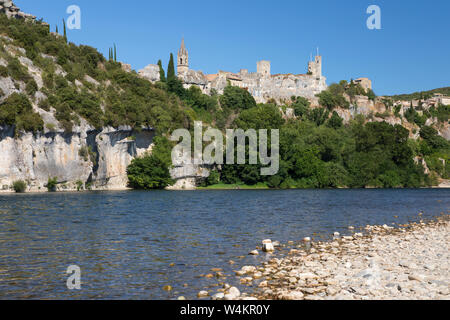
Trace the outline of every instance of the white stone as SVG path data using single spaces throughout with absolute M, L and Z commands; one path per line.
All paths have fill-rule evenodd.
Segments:
M 197 298 L 204 298 L 208 296 L 210 294 L 206 291 L 200 291 L 197 296 L 199 297 Z

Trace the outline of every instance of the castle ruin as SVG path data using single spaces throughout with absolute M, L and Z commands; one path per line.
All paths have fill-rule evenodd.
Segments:
M 317 55 L 314 60 L 308 63 L 308 72 L 305 74 L 271 74 L 271 62 L 264 60 L 257 62 L 257 72 L 249 72 L 248 69 L 242 69 L 237 73 L 226 71 L 219 71 L 215 74 L 205 74 L 201 71 L 196 71 L 189 68 L 189 54 L 183 38 L 177 57 L 177 68 L 178 78 L 182 81 L 185 88 L 188 88 L 194 85 L 199 87 L 204 94 L 210 94 L 213 90 L 221 95 L 228 84 L 245 89 L 253 96 L 258 103 L 265 103 L 271 99 L 278 101 L 288 100 L 293 96 L 301 96 L 310 99 L 314 99 L 315 95 L 327 89 L 326 79 L 322 74 L 322 57 Z M 155 72 L 159 69 L 151 65 L 138 72 L 144 77 L 154 82 L 160 76 Z

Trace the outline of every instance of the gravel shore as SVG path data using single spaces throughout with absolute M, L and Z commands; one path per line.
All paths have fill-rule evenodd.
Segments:
M 336 234 L 334 241 L 308 243 L 308 250 L 294 249 L 284 258 L 273 258 L 259 267 L 246 266 L 236 272 L 241 279 L 241 283 L 249 285 L 249 291 L 242 294 L 234 289 L 226 288 L 212 299 L 224 298 L 230 300 L 238 299 L 251 300 L 255 299 L 266 300 L 385 300 L 397 299 L 408 300 L 450 299 L 449 249 L 450 237 L 450 215 L 444 215 L 434 221 L 426 223 L 422 222 L 405 225 L 395 229 L 387 226 L 367 226 L 364 235 L 356 232 L 353 236 L 341 237 Z

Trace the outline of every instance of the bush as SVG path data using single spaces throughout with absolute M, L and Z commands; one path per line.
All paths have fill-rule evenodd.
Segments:
M 5 78 L 9 76 L 8 68 L 4 66 L 0 65 L 0 77 L 4 77 Z
M 56 177 L 54 178 L 50 178 L 48 179 L 47 188 L 49 192 L 54 192 L 56 191 L 56 187 L 58 183 L 58 181 Z
M 307 114 L 309 110 L 310 106 L 310 102 L 306 99 L 302 97 L 298 97 L 294 99 L 296 100 L 295 101 L 292 105 L 293 110 L 294 108 L 294 112 L 295 116 L 300 117 L 301 117 Z
M 50 108 L 49 99 L 47 98 L 45 99 L 40 99 L 38 103 L 38 107 L 48 112 L 49 110 L 50 112 Z
M 83 158 L 83 160 L 87 162 L 88 161 L 90 160 L 95 167 L 96 163 L 97 154 L 93 151 L 91 146 L 82 146 L 79 151 L 79 156 Z
M 28 71 L 20 62 L 17 58 L 12 58 L 9 62 L 8 67 L 8 71 L 10 76 L 15 80 L 19 81 L 28 82 L 31 78 L 31 77 L 28 73 Z
M 224 90 L 224 94 L 220 98 L 220 102 L 221 106 L 225 108 L 236 109 L 248 109 L 256 107 L 256 102 L 252 95 L 248 91 L 241 88 L 228 85 Z
M 171 177 L 169 168 L 171 165 L 171 147 L 170 143 L 166 138 L 160 137 L 155 137 L 155 145 L 151 154 L 143 157 L 134 159 L 127 169 L 127 173 L 130 187 L 134 189 L 142 189 L 146 190 L 153 189 L 162 189 L 174 183 Z
M 349 107 L 349 103 L 341 94 L 337 95 L 327 90 L 326 90 L 317 95 L 318 98 L 319 96 L 319 101 L 320 105 L 325 107 L 329 110 L 333 110 L 336 107 L 348 108 Z
M 27 84 L 25 89 L 28 95 L 34 97 L 35 94 L 38 90 L 38 86 L 34 79 L 30 79 Z
M 77 191 L 79 191 L 83 190 L 83 186 L 85 184 L 80 180 L 79 179 L 76 183 L 77 189 Z
M 27 183 L 21 180 L 17 181 L 16 180 L 13 184 L 13 189 L 14 189 L 16 193 L 21 193 L 25 192 L 27 185 Z
M 220 183 L 220 173 L 216 170 L 211 170 L 210 173 L 210 175 L 203 181 L 202 186 L 205 187 L 218 184 Z
M 29 101 L 28 97 L 22 94 L 14 93 L 8 97 L 2 105 L 0 105 L 0 124 L 15 125 L 16 127 L 16 134 L 18 134 L 18 131 L 23 130 L 35 133 L 39 131 L 43 131 L 44 124 L 42 119 L 39 114 L 34 112 L 30 101 Z

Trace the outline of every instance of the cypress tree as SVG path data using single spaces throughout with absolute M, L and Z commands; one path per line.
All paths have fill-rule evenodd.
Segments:
M 175 80 L 175 75 L 174 60 L 173 55 L 171 52 L 167 72 L 167 82 Z
M 55 31 L 57 34 L 59 33 L 57 24 L 56 26 Z
M 117 53 L 116 44 L 114 44 L 114 61 L 117 62 Z
M 165 72 L 162 66 L 162 61 L 160 60 L 159 59 L 158 63 L 160 75 L 160 81 L 162 82 L 166 82 Z
M 63 19 L 63 32 L 64 38 L 67 44 L 67 37 L 66 26 L 65 19 Z

